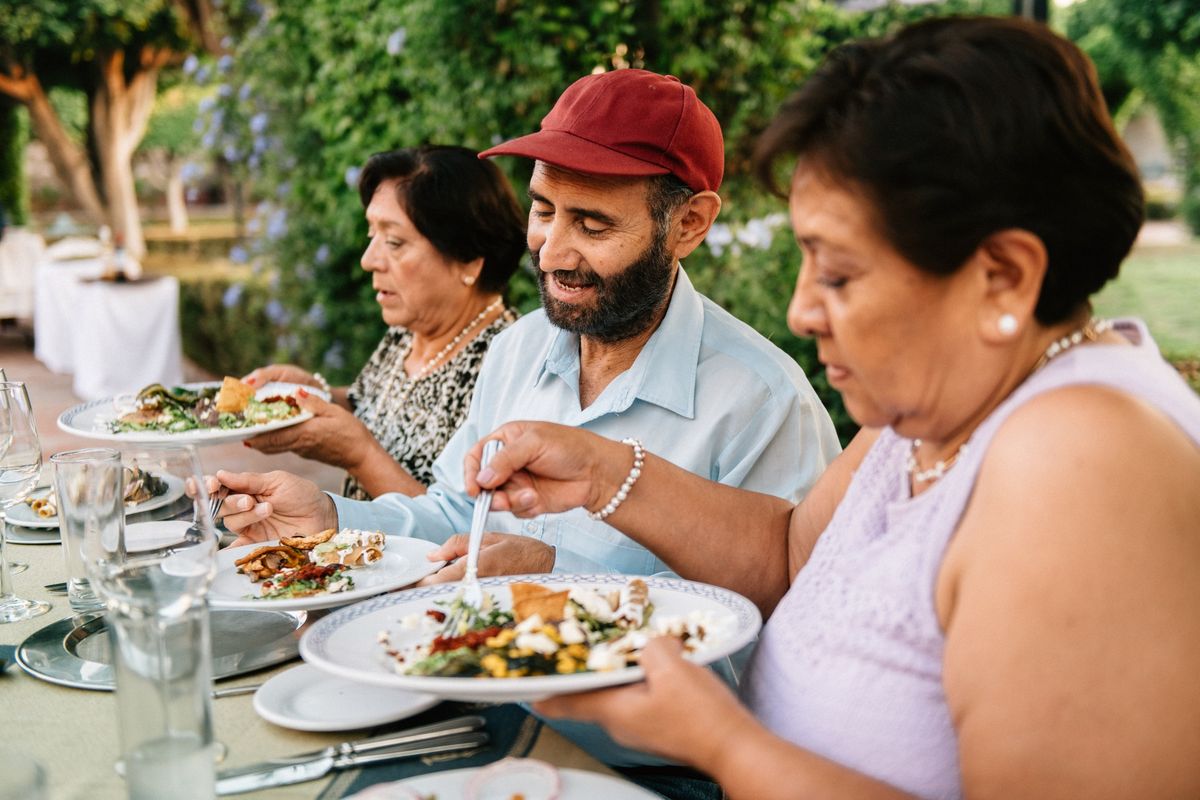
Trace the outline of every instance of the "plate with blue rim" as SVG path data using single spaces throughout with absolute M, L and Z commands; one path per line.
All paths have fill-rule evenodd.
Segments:
M 413 625 L 412 621 L 441 610 L 462 589 L 459 583 L 444 583 L 385 595 L 339 610 L 317 621 L 303 636 L 299 651 L 306 662 L 332 674 L 366 683 L 426 693 L 452 700 L 491 702 L 533 701 L 555 695 L 585 691 L 641 681 L 644 672 L 637 666 L 560 675 L 491 678 L 409 675 L 388 650 L 401 650 L 433 635 L 427 626 Z M 646 581 L 654 615 L 677 616 L 699 612 L 713 628 L 708 640 L 686 655 L 693 662 L 707 664 L 733 654 L 754 640 L 761 626 L 761 613 L 749 599 L 721 587 L 674 578 L 637 576 Z M 628 583 L 630 575 L 533 575 L 503 576 L 481 579 L 480 584 L 500 608 L 512 608 L 509 586 L 514 583 L 536 583 L 557 591 L 580 586 L 602 592 L 618 591 Z M 380 642 L 386 632 L 389 644 Z

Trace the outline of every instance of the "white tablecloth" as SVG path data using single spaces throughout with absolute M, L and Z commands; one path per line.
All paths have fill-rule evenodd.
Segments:
M 104 266 L 99 259 L 43 262 L 36 275 L 34 313 L 35 356 L 54 372 L 74 374 L 73 389 L 85 401 L 138 390 L 149 383 L 177 384 L 182 381 L 182 361 L 178 311 L 179 283 L 174 277 L 166 276 L 138 283 L 85 282 L 99 275 Z

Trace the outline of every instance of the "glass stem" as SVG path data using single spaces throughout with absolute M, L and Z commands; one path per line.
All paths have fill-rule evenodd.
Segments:
M 15 598 L 12 588 L 12 580 L 7 560 L 6 523 L 4 515 L 0 512 L 0 607 L 7 605 Z

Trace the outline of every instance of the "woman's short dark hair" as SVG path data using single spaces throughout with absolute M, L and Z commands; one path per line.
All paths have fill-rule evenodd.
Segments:
M 796 94 L 789 99 L 757 144 L 756 171 L 777 192 L 775 162 L 788 153 L 865 193 L 883 234 L 904 258 L 930 273 L 949 274 L 959 269 L 989 234 L 1016 227 L 1038 235 L 1048 251 L 1048 267 L 1034 316 L 1045 325 L 1065 320 L 1117 273 L 1143 221 L 1143 193 L 1135 164 L 1113 127 L 1091 63 L 1076 46 L 1037 23 L 1014 18 L 948 17 L 919 22 L 887 38 L 850 43 L 833 51 Z
M 418 231 L 447 257 L 460 262 L 469 262 L 482 256 L 484 261 L 477 285 L 484 292 L 502 292 L 526 250 L 525 226 L 526 217 L 507 179 L 493 163 L 479 159 L 475 151 L 459 146 L 426 145 L 400 149 L 372 155 L 361 170 L 358 188 L 365 209 L 382 183 L 398 180 L 397 195 L 399 203 Z

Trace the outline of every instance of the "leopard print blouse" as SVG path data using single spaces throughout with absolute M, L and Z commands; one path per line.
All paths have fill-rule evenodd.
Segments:
M 396 404 L 411 379 L 404 371 L 403 363 L 411 348 L 412 332 L 400 327 L 389 328 L 376 350 L 349 389 L 349 399 L 355 415 L 393 457 L 417 480 L 426 485 L 432 482 L 432 465 L 452 436 L 466 419 L 476 379 L 485 354 L 494 336 L 517 320 L 518 312 L 507 306 L 504 313 L 482 331 L 451 359 L 412 385 L 403 407 Z M 343 488 L 344 496 L 355 499 L 372 499 L 354 477 L 347 476 Z

